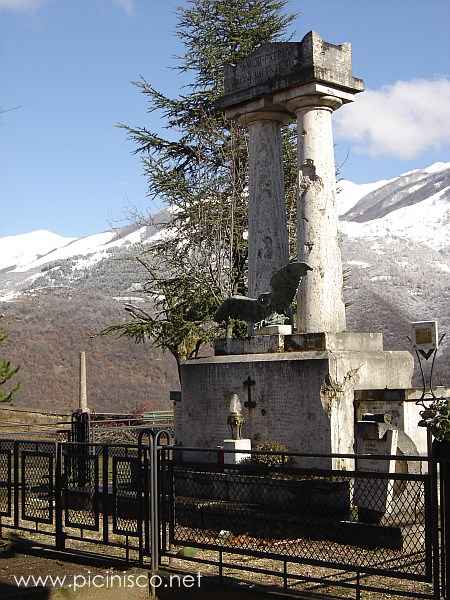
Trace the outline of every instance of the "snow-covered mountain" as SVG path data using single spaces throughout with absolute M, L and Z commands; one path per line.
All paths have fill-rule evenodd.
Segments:
M 39 231 L 0 238 L 0 312 L 6 314 L 11 335 L 10 354 L 12 359 L 23 364 L 22 373 L 25 380 L 20 403 L 38 407 L 48 406 L 48 401 L 33 396 L 36 386 L 60 406 L 70 406 L 77 391 L 74 387 L 77 351 L 93 344 L 90 334 L 124 317 L 119 303 L 126 301 L 144 302 L 141 285 L 145 275 L 135 261 L 121 260 L 163 235 L 159 226 L 145 227 L 133 226 L 79 238 L 69 238 L 47 231 Z M 436 163 L 426 168 L 414 170 L 392 179 L 363 184 L 343 180 L 339 183 L 338 208 L 341 223 L 343 260 L 351 275 L 346 295 L 351 304 L 347 314 L 349 330 L 384 331 L 387 348 L 406 348 L 410 321 L 438 318 L 442 330 L 450 330 L 450 163 Z M 101 386 L 96 386 L 93 403 L 109 410 L 112 397 L 117 408 L 129 408 L 150 396 L 160 406 L 164 405 L 168 387 L 176 382 L 176 374 L 168 358 L 153 350 L 151 366 L 145 353 L 126 341 L 101 340 L 94 343 L 103 349 L 99 366 Z M 450 352 L 444 349 L 437 377 L 450 384 L 448 368 Z M 158 222 L 164 222 L 169 215 L 161 214 Z M 108 372 L 108 363 L 114 370 L 114 378 Z
M 448 233 L 450 222 L 450 163 L 436 163 L 427 168 L 406 173 L 392 180 L 359 186 L 343 181 L 343 199 L 341 217 L 343 221 L 342 230 L 350 238 L 396 237 L 425 244 L 437 250 L 447 248 L 450 244 Z M 351 195 L 352 201 L 348 202 Z
M 123 256 L 129 251 L 135 250 L 138 244 L 145 245 L 157 240 L 163 233 L 157 223 L 153 226 L 130 226 L 78 238 L 64 237 L 49 231 L 41 230 L 19 235 L 0 238 L 0 301 L 7 302 L 17 299 L 21 294 L 40 287 L 51 287 L 57 285 L 68 285 L 86 278 L 86 272 L 93 269 L 96 265 L 113 257 Z M 166 214 L 162 212 L 159 217 L 160 221 Z

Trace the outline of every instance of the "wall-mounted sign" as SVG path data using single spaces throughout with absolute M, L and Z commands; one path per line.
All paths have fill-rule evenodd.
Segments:
M 431 355 L 432 352 L 438 348 L 439 341 L 438 338 L 438 325 L 437 321 L 421 321 L 411 323 L 412 329 L 412 341 L 420 353 L 427 358 L 427 354 Z

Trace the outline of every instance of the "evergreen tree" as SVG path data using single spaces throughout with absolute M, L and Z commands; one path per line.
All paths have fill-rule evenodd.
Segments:
M 245 293 L 245 278 L 247 247 L 244 233 L 247 227 L 247 133 L 239 124 L 230 122 L 215 108 L 215 101 L 224 93 L 223 65 L 237 63 L 264 43 L 286 40 L 295 15 L 284 13 L 288 0 L 190 0 L 187 7 L 178 8 L 177 36 L 184 43 L 184 53 L 178 57 L 177 71 L 191 75 L 191 82 L 177 99 L 169 98 L 144 79 L 135 83 L 146 98 L 148 113 L 158 111 L 162 116 L 169 134 L 164 137 L 147 128 L 122 125 L 142 159 L 150 197 L 163 202 L 169 209 L 172 218 L 164 226 L 165 234 L 150 249 L 144 259 L 150 275 L 146 288 L 158 305 L 157 316 L 144 315 L 140 309 L 126 306 L 133 319 L 130 323 L 110 327 L 105 332 L 130 336 L 139 342 L 150 336 L 162 347 L 173 351 L 173 333 L 185 332 L 175 336 L 185 358 L 191 355 L 185 348 L 187 339 L 195 354 L 203 342 L 208 341 L 217 334 L 217 330 L 208 326 L 217 307 L 224 298 L 237 293 Z M 289 223 L 295 222 L 296 175 L 295 132 L 287 126 L 284 130 L 286 199 Z M 172 324 L 161 335 L 161 319 Z M 180 353 L 174 352 L 178 362 Z
M 12 384 L 11 381 L 18 371 L 20 367 L 13 367 L 8 360 L 0 358 L 0 402 L 8 402 L 12 400 L 14 394 L 19 390 L 20 383 Z M 0 329 L 0 346 L 6 341 L 7 337 L 6 333 Z

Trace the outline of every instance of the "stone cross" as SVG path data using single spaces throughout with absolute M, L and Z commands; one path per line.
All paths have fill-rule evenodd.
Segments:
M 248 266 L 249 296 L 254 297 L 270 290 L 270 276 L 288 261 L 288 243 L 282 162 L 281 125 L 296 118 L 298 133 L 298 177 L 299 189 L 297 219 L 298 260 L 309 263 L 313 268 L 300 287 L 298 298 L 297 331 L 301 333 L 332 332 L 344 331 L 346 327 L 341 256 L 338 240 L 338 221 L 335 203 L 336 187 L 332 124 L 332 113 L 343 104 L 353 101 L 354 95 L 364 89 L 363 81 L 352 76 L 351 44 L 334 45 L 324 41 L 316 32 L 310 32 L 299 42 L 277 43 L 266 44 L 235 66 L 225 67 L 225 95 L 217 104 L 229 119 L 237 119 L 249 128 L 249 228 L 248 235 L 249 255 Z
M 256 407 L 256 403 L 252 398 L 252 392 L 251 388 L 257 383 L 255 381 L 251 379 L 250 374 L 245 381 L 244 380 L 243 384 L 247 389 L 247 400 L 244 404 L 245 407 L 249 409 L 254 408 Z

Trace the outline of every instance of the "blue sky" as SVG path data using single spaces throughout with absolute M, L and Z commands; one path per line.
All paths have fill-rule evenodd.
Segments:
M 141 75 L 164 91 L 175 96 L 184 83 L 170 67 L 179 48 L 174 32 L 176 21 L 175 9 L 184 0 L 0 0 L 0 109 L 20 108 L 0 114 L 0 198 L 2 210 L 0 237 L 38 229 L 48 229 L 64 235 L 77 236 L 94 233 L 125 222 L 128 208 L 144 209 L 150 207 L 138 158 L 132 155 L 133 146 L 115 125 L 118 121 L 159 129 L 158 115 L 146 115 L 144 98 L 130 83 Z M 297 40 L 313 28 L 330 42 L 352 41 L 354 74 L 364 79 L 369 92 L 359 96 L 355 105 L 336 112 L 336 162 L 344 161 L 343 176 L 359 183 L 386 178 L 438 161 L 450 161 L 450 1 L 441 0 L 291 0 L 291 9 L 301 12 L 295 26 Z

